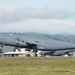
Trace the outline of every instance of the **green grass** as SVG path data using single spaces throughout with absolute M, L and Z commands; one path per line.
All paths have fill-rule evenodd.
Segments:
M 9 57 L 11 58 L 6 58 L 2 57 L 4 58 L 0 58 L 0 75 L 75 75 L 75 57 L 70 57 L 66 58 L 62 57 L 48 57 L 44 58 L 40 57 L 36 58 L 26 58 L 28 57 L 24 58 L 26 57 L 22 58 L 24 57 L 13 58 Z

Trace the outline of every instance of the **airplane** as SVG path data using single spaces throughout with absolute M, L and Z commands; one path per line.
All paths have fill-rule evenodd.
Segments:
M 0 44 L 2 48 L 4 45 L 8 46 L 12 46 L 16 48 L 16 47 L 19 48 L 24 48 L 33 49 L 33 51 L 35 54 L 35 56 L 37 56 L 37 52 L 38 50 L 45 51 L 50 51 L 54 53 L 57 51 L 62 51 L 67 50 L 69 53 L 70 48 L 71 49 L 75 49 L 75 44 L 70 43 L 66 42 L 59 41 L 53 40 L 46 40 L 38 39 L 29 37 L 25 37 L 25 36 L 10 34 L 12 35 L 8 34 L 0 34 Z M 73 51 L 75 50 L 71 50 Z

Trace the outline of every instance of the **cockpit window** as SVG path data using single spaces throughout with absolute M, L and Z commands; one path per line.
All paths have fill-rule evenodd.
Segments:
M 24 40 L 21 41 L 24 42 Z
M 15 38 L 19 41 L 22 41 L 18 38 Z

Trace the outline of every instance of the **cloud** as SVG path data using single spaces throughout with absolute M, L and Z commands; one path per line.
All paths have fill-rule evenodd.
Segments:
M 66 33 L 75 34 L 75 23 L 74 21 L 70 21 L 67 19 L 71 19 L 74 15 L 75 16 L 73 12 L 73 14 L 63 10 L 53 9 L 47 8 L 49 7 L 37 8 L 28 7 L 18 8 L 16 9 L 4 4 L 0 4 L 0 32 L 37 32 L 42 33 L 55 34 Z
M 35 32 L 42 33 L 53 34 L 57 34 L 66 33 L 71 34 L 75 34 L 75 22 L 70 21 L 69 23 L 69 21 L 61 20 L 57 20 L 43 19 L 33 19 L 29 20 L 20 22 L 7 24 L 3 25 L 0 26 L 0 31 L 3 32 Z M 72 27 L 71 25 L 72 23 Z
M 9 12 L 13 11 L 13 8 L 9 6 L 2 3 L 0 3 L 0 10 Z
M 53 9 L 47 8 L 49 7 L 38 8 L 26 7 L 20 8 L 16 8 L 16 9 L 4 4 L 0 4 L 0 24 L 17 22 L 30 19 L 65 19 L 72 18 L 72 16 L 75 16 L 71 13 L 69 13 L 63 10 Z
M 27 7 L 23 8 L 17 11 L 18 15 L 19 15 L 24 18 L 34 18 L 47 19 L 65 19 L 71 16 L 71 14 L 66 12 L 67 11 L 63 11 L 59 10 L 61 11 L 55 9 L 51 9 L 47 7 L 45 8 L 46 7 L 42 8 L 34 8 L 30 7 Z

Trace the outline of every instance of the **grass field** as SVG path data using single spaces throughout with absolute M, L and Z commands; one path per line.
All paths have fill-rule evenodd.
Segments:
M 27 58 L 21 57 L 17 58 L 9 57 L 11 58 L 6 58 L 2 57 L 4 58 L 0 58 L 0 75 L 75 75 L 75 57 L 66 57 L 68 58 L 62 57 L 51 57 L 41 58 L 43 57 L 35 58 L 29 58 L 25 57 Z

